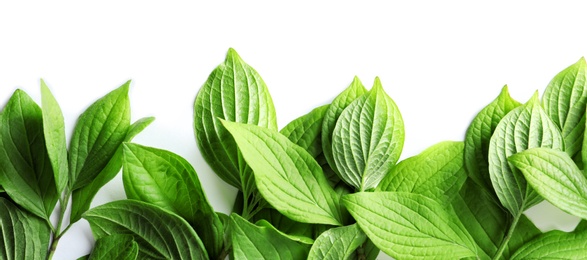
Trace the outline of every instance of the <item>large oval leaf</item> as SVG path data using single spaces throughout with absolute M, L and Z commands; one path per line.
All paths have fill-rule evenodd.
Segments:
M 404 127 L 403 120 L 395 103 L 384 91 L 378 78 L 377 78 L 372 89 L 367 93 L 350 104 L 342 113 L 335 127 L 332 138 L 332 146 L 334 159 L 341 178 L 352 187 L 362 191 L 375 188 L 386 174 L 395 164 L 399 158 L 403 147 L 404 139 Z
M 464 151 L 464 161 L 466 170 L 471 179 L 477 183 L 480 187 L 485 189 L 494 196 L 497 202 L 497 197 L 493 188 L 489 172 L 489 165 L 488 158 L 490 139 L 495 129 L 502 118 L 512 110 L 522 104 L 512 98 L 508 91 L 508 87 L 504 85 L 499 96 L 477 114 L 469 126 L 466 133 Z
M 322 127 L 322 147 L 325 158 L 333 171 L 338 174 L 339 172 L 336 166 L 332 149 L 332 136 L 337 122 L 344 109 L 359 97 L 367 93 L 367 89 L 363 85 L 358 77 L 354 77 L 352 83 L 342 92 L 336 97 L 334 99 L 325 114 Z
M 329 185 L 319 165 L 306 150 L 295 144 L 279 133 L 265 128 L 249 125 L 223 121 L 224 125 L 233 136 L 248 165 L 253 169 L 257 186 L 264 198 L 276 209 L 288 217 L 299 222 L 339 225 L 343 223 L 337 194 Z
M 426 259 L 430 258 L 455 259 L 477 256 L 477 249 L 475 243 L 453 211 L 448 211 L 445 206 L 423 195 L 403 192 L 364 192 L 344 196 L 342 201 L 361 228 L 377 247 L 387 254 L 397 259 Z
M 537 193 L 554 205 L 568 213 L 582 218 L 587 220 L 587 181 L 582 172 L 567 153 L 560 151 L 547 148 L 533 148 L 513 155 L 507 160 L 521 171 L 528 182 Z
M 585 114 L 587 102 L 587 65 L 584 58 L 581 59 L 556 75 L 547 86 L 542 97 L 542 103 L 546 112 L 557 126 L 561 129 L 561 133 L 565 142 L 565 151 L 572 157 L 581 151 L 585 128 Z
M 243 61 L 234 49 L 229 49 L 225 61 L 221 64 L 211 73 L 206 82 L 198 92 L 194 106 L 194 129 L 199 148 L 205 160 L 219 177 L 236 188 L 242 189 L 241 178 L 241 171 L 244 167 L 244 161 L 239 157 L 237 147 L 231 136 L 217 119 L 250 124 L 266 127 L 277 131 L 277 124 L 274 106 L 268 90 L 260 75 L 251 67 Z
M 130 102 L 128 96 L 130 81 L 126 83 L 99 99 L 91 105 L 82 113 L 77 121 L 71 141 L 70 145 L 69 164 L 69 178 L 71 190 L 79 189 L 88 184 L 103 170 L 124 140 L 130 125 Z
M 401 162 L 388 173 L 377 187 L 378 191 L 396 191 L 417 193 L 441 200 L 447 198 L 451 199 L 456 196 L 467 177 L 463 167 L 463 150 L 464 146 L 462 142 L 457 142 L 445 141 L 432 146 L 428 148 L 418 155 L 407 159 Z
M 577 230 L 568 233 L 556 230 L 545 233 L 532 240 L 517 250 L 511 259 L 513 260 L 524 259 L 587 259 L 587 232 L 584 230 Z
M 43 131 L 43 125 L 42 112 L 38 105 L 22 90 L 16 90 L 5 107 L 0 120 L 0 182 L 8 195 L 19 205 L 37 216 L 48 220 L 54 208 L 59 197 L 57 191 L 52 168 L 47 152 Z
M 0 246 L 0 259 L 45 259 L 49 245 L 50 233 L 50 229 L 46 222 L 27 212 L 20 209 L 4 198 L 0 198 Z
M 312 247 L 308 256 L 308 259 L 332 260 L 351 259 L 357 248 L 361 246 L 367 240 L 366 236 L 356 223 L 352 225 L 328 229 L 328 230 L 324 232 L 317 238 Z
M 92 209 L 84 213 L 83 217 L 89 222 L 94 236 L 98 239 L 113 234 L 131 234 L 139 246 L 139 252 L 138 259 L 208 259 L 206 251 L 198 236 L 186 221 L 173 213 L 156 206 L 143 202 L 131 200 L 122 200 L 105 204 Z
M 563 149 L 564 145 L 562 137 L 557 127 L 543 110 L 539 102 L 537 92 L 527 103 L 513 110 L 504 117 L 498 125 L 490 141 L 489 154 L 489 170 L 492 183 L 498 197 L 503 206 L 510 211 L 512 215 L 517 216 L 530 207 L 539 203 L 542 199 L 527 183 L 522 174 L 508 163 L 507 158 L 514 154 L 530 148 L 541 147 L 546 147 L 559 149 Z

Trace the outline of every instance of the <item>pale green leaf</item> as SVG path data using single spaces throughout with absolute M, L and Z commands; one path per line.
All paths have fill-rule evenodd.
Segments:
M 557 126 L 561 129 L 561 133 L 565 142 L 565 151 L 572 157 L 581 151 L 582 144 L 585 130 L 585 114 L 587 102 L 587 65 L 584 58 L 581 59 L 556 75 L 550 82 L 546 88 L 542 97 L 542 103 L 546 112 Z
M 466 133 L 464 151 L 464 165 L 468 174 L 480 187 L 485 189 L 497 199 L 492 184 L 489 172 L 489 167 L 488 158 L 490 139 L 495 129 L 502 118 L 512 110 L 522 104 L 512 98 L 508 91 L 508 87 L 504 86 L 501 91 L 500 95 L 477 114 L 469 126 Z
M 131 235 L 116 234 L 107 236 L 101 238 L 96 241 L 94 248 L 88 258 L 90 260 L 112 260 L 116 259 L 125 260 L 132 260 L 137 259 L 138 254 L 139 250 L 138 244 L 136 243 Z
M 475 243 L 454 212 L 434 200 L 419 194 L 400 192 L 364 192 L 344 196 L 342 201 L 357 222 L 359 226 L 378 248 L 387 254 L 397 259 L 422 259 L 435 258 L 454 259 L 477 256 L 477 249 Z
M 116 176 L 121 169 L 122 165 L 122 146 L 119 147 L 108 163 L 96 177 L 87 185 L 72 192 L 72 202 L 70 220 L 71 223 L 77 222 L 81 217 L 82 214 L 89 209 L 93 198 L 102 187 Z M 138 134 L 154 121 L 154 117 L 147 117 L 136 121 L 136 122 L 131 125 L 124 141 L 129 142 Z
M 128 96 L 130 81 L 129 81 L 96 101 L 91 105 L 82 113 L 77 121 L 71 141 L 69 150 L 70 154 L 69 161 L 69 183 L 71 190 L 79 189 L 90 183 L 106 166 L 126 137 L 130 124 L 130 104 Z
M 356 223 L 352 225 L 342 227 L 332 228 L 324 232 L 317 238 L 312 247 L 309 254 L 308 259 L 330 259 L 335 260 L 350 259 L 354 259 L 355 250 L 368 240 L 366 236 Z
M 48 155 L 50 159 L 58 194 L 62 193 L 67 185 L 68 181 L 68 159 L 64 119 L 60 106 L 43 80 L 41 80 L 41 92 L 44 136 Z
M 348 184 L 358 190 L 362 191 L 375 188 L 381 180 L 391 169 L 400 157 L 404 141 L 404 123 L 398 108 L 394 102 L 384 91 L 378 78 L 376 78 L 373 88 L 366 94 L 352 102 L 342 113 L 336 124 L 332 137 L 332 149 L 335 163 L 341 178 Z
M 254 215 L 252 221 L 257 222 L 264 220 L 268 222 L 277 229 L 282 232 L 291 235 L 310 237 L 312 237 L 312 233 L 314 225 L 307 223 L 303 223 L 291 220 L 277 210 L 270 208 L 264 208 Z
M 359 97 L 367 93 L 367 89 L 362 84 L 358 77 L 355 76 L 351 84 L 333 100 L 326 113 L 324 116 L 322 128 L 322 147 L 325 158 L 332 170 L 337 174 L 340 173 L 336 167 L 332 149 L 332 137 L 337 122 L 344 109 L 350 105 L 355 100 Z
M 377 188 L 378 191 L 396 191 L 417 193 L 441 200 L 447 198 L 452 199 L 457 194 L 467 177 L 463 167 L 463 142 L 457 142 L 445 141 L 432 146 L 428 148 L 420 154 L 402 161 L 396 166 L 386 175 Z
M 93 233 L 97 239 L 113 234 L 131 234 L 139 246 L 139 253 L 137 259 L 208 259 L 208 256 L 201 241 L 196 233 L 185 220 L 173 213 L 154 205 L 143 202 L 131 200 L 122 200 L 105 204 L 89 210 L 83 216 L 89 223 Z
M 514 216 L 521 214 L 520 213 L 543 200 L 529 185 L 524 178 L 523 174 L 509 164 L 507 158 L 512 155 L 530 148 L 541 147 L 545 147 L 559 149 L 563 149 L 564 145 L 562 137 L 557 127 L 548 116 L 541 107 L 536 93 L 526 104 L 516 108 L 506 115 L 500 122 L 490 140 L 489 153 L 489 171 L 493 186 L 500 201 L 505 208 Z
M 241 176 L 245 163 L 239 156 L 236 144 L 229 133 L 222 125 L 218 119 L 261 126 L 277 130 L 276 114 L 272 100 L 266 85 L 260 76 L 253 68 L 243 61 L 234 49 L 229 49 L 225 61 L 212 72 L 205 83 L 198 92 L 194 106 L 194 130 L 198 145 L 203 157 L 218 176 L 231 185 L 239 189 L 244 189 Z
M 0 259 L 30 259 L 35 260 L 40 259 L 44 260 L 46 256 L 50 238 L 50 229 L 45 221 L 27 212 L 20 209 L 4 198 L 0 198 L 0 246 Z
M 587 232 L 584 230 L 578 230 L 569 233 L 555 230 L 544 233 L 520 247 L 511 258 L 512 260 L 523 259 L 587 259 Z
M 48 156 L 44 138 L 42 112 L 39 106 L 22 90 L 16 90 L 4 108 L 0 123 L 0 173 L 0 182 L 6 192 L 19 206 L 44 219 L 49 219 L 59 197 L 56 188 L 52 167 Z
M 341 209 L 339 204 L 338 196 L 328 183 L 319 165 L 306 150 L 295 144 L 279 133 L 265 128 L 249 125 L 223 121 L 224 125 L 235 139 L 242 154 L 249 166 L 253 169 L 257 186 L 264 198 L 276 209 L 293 220 L 308 223 L 317 223 L 337 225 L 342 225 Z
M 568 213 L 583 218 L 587 218 L 587 181 L 582 172 L 576 165 L 567 153 L 549 148 L 533 148 L 514 155 L 508 158 L 509 162 L 522 172 L 527 181 L 537 193 L 554 205 Z
M 295 241 L 280 233 L 273 228 L 267 227 L 259 227 L 247 221 L 236 214 L 231 214 L 231 225 L 232 247 L 233 245 L 232 259 L 306 259 L 310 246 L 308 244 Z
M 325 105 L 314 109 L 309 113 L 294 120 L 284 127 L 280 132 L 294 143 L 305 149 L 315 158 L 322 153 L 322 143 L 321 139 L 323 120 L 326 113 L 328 111 L 329 105 Z

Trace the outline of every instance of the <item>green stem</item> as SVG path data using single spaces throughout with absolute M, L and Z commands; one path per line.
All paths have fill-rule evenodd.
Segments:
M 66 195 L 64 199 L 61 201 L 64 202 L 60 206 L 59 220 L 58 221 L 57 228 L 52 231 L 54 235 L 50 245 L 49 252 L 47 258 L 48 260 L 52 259 L 55 252 L 60 239 L 71 226 L 71 222 L 65 229 L 62 230 L 63 221 L 65 216 L 65 213 L 67 209 L 69 200 L 72 192 L 66 191 Z
M 512 222 L 506 235 L 502 241 L 496 253 L 492 259 L 496 260 L 500 259 L 512 236 L 515 230 L 519 220 L 522 214 L 521 210 L 514 218 Z
M 219 260 L 223 260 L 229 255 L 231 248 L 232 247 L 228 247 L 224 246 L 223 249 L 219 255 L 217 259 Z
M 356 251 L 357 257 L 358 260 L 366 260 L 365 247 L 365 246 L 367 242 L 366 240 L 365 243 L 364 243 L 358 247 Z

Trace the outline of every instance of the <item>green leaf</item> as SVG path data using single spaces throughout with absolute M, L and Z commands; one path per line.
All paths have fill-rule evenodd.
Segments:
M 337 194 L 329 185 L 319 165 L 306 150 L 299 146 L 294 144 L 284 136 L 272 130 L 256 126 L 223 121 L 224 126 L 232 135 L 249 166 L 253 169 L 257 186 L 264 198 L 276 209 L 291 219 L 299 222 L 341 225 L 343 221 Z
M 310 251 L 308 259 L 330 259 L 334 260 L 345 259 L 352 259 L 356 249 L 362 245 L 367 240 L 366 236 L 356 223 L 349 226 L 339 227 L 330 229 L 324 232 L 317 238 Z
M 507 230 L 503 227 L 508 227 L 511 220 L 510 215 L 495 201 L 490 193 L 484 189 L 471 179 L 468 179 L 463 186 L 459 194 L 453 201 L 453 207 L 461 222 L 467 230 L 481 250 L 479 252 L 481 259 L 488 259 L 494 256 L 504 237 Z M 519 247 L 526 242 L 541 233 L 526 216 L 522 216 L 502 256 L 506 259 Z
M 231 214 L 231 231 L 233 251 L 232 259 L 306 259 L 310 245 L 293 240 L 272 228 L 268 227 L 259 227 L 252 224 L 236 214 Z
M 41 80 L 41 95 L 42 100 L 43 130 L 47 151 L 51 164 L 53 170 L 57 193 L 61 194 L 67 185 L 68 181 L 68 170 L 67 149 L 64 120 L 60 106 L 43 80 Z
M 122 200 L 105 204 L 92 209 L 86 212 L 83 216 L 89 223 L 94 235 L 97 239 L 113 234 L 131 234 L 139 246 L 139 253 L 137 259 L 207 259 L 208 257 L 203 245 L 198 236 L 185 220 L 173 213 L 156 206 L 139 201 L 129 200 Z
M 57 192 L 53 174 L 44 139 L 42 112 L 38 105 L 22 90 L 16 90 L 4 108 L 0 124 L 0 173 L 0 182 L 8 195 L 20 206 L 40 217 L 48 220 L 54 208 L 59 197 Z
M 403 192 L 383 192 L 367 193 L 363 192 L 344 196 L 342 201 L 357 222 L 359 226 L 378 248 L 387 254 L 397 259 L 409 258 L 414 259 L 425 259 L 430 258 L 453 259 L 477 256 L 477 249 L 474 241 L 468 233 L 454 212 L 448 210 L 438 202 L 423 195 Z
M 72 192 L 72 204 L 71 209 L 70 222 L 74 223 L 81 219 L 82 214 L 90 208 L 93 199 L 97 193 L 102 187 L 116 176 L 120 172 L 122 165 L 122 146 L 119 147 L 108 163 L 96 177 L 87 185 Z M 138 134 L 154 121 L 154 117 L 149 117 L 145 118 L 142 118 L 131 125 L 124 141 L 129 142 Z
M 49 245 L 50 233 L 50 229 L 46 222 L 27 212 L 20 209 L 4 198 L 0 198 L 0 245 L 0 259 L 45 259 Z
M 489 153 L 489 171 L 493 186 L 502 205 L 514 216 L 521 214 L 523 211 L 543 200 L 527 183 L 522 174 L 508 163 L 507 158 L 512 155 L 530 148 L 541 147 L 545 147 L 559 149 L 563 149 L 564 145 L 562 137 L 557 127 L 549 118 L 540 105 L 537 92 L 527 103 L 513 110 L 504 117 L 497 126 L 493 135 L 490 140 Z
M 127 81 L 125 84 L 101 98 L 88 107 L 86 111 L 81 114 L 76 124 L 70 145 L 69 169 L 70 175 L 69 177 L 71 190 L 79 189 L 90 183 L 106 166 L 124 140 L 130 125 L 130 105 L 128 94 L 130 81 Z
M 111 260 L 113 259 L 130 260 L 138 259 L 137 258 L 139 252 L 139 248 L 137 243 L 136 243 L 131 235 L 119 234 L 115 234 L 113 235 L 109 235 L 101 238 L 96 241 L 94 248 L 88 259 L 91 260 Z
M 277 125 L 274 105 L 266 85 L 258 73 L 251 67 L 243 61 L 234 49 L 229 49 L 225 61 L 221 64 L 211 73 L 206 82 L 198 92 L 194 106 L 194 129 L 198 145 L 203 157 L 218 176 L 231 185 L 243 190 L 241 176 L 245 163 L 239 156 L 236 144 L 230 135 L 222 125 L 218 119 L 250 124 L 266 127 L 277 131 Z
M 323 120 L 326 113 L 328 111 L 329 105 L 325 105 L 314 109 L 309 113 L 294 120 L 284 127 L 280 132 L 282 134 L 288 138 L 289 140 L 305 149 L 315 158 L 322 153 L 322 130 Z
M 350 105 L 355 100 L 359 97 L 367 93 L 367 90 L 360 81 L 358 77 L 355 76 L 351 84 L 333 100 L 326 113 L 323 120 L 322 131 L 322 147 L 324 155 L 331 169 L 338 175 L 339 171 L 336 166 L 332 149 L 332 137 L 337 122 L 344 109 Z
M 469 177 L 475 181 L 480 187 L 485 189 L 498 200 L 493 188 L 489 172 L 489 164 L 488 159 L 490 139 L 501 119 L 512 110 L 522 104 L 512 98 L 509 93 L 507 85 L 502 88 L 500 95 L 494 100 L 480 111 L 473 120 L 467 130 L 465 139 L 464 154 L 464 165 Z
M 582 144 L 585 130 L 585 114 L 587 102 L 587 88 L 586 84 L 587 78 L 587 65 L 584 58 L 581 59 L 556 75 L 545 89 L 542 99 L 542 103 L 545 110 L 552 120 L 561 130 L 562 135 L 565 142 L 565 151 L 572 157 L 581 151 Z
M 362 191 L 375 188 L 381 180 L 391 169 L 400 157 L 404 141 L 404 123 L 398 108 L 394 102 L 384 91 L 378 78 L 376 78 L 373 88 L 366 94 L 351 103 L 342 113 L 336 124 L 332 137 L 332 149 L 335 162 L 341 178 L 348 184 L 358 190 Z
M 567 153 L 547 148 L 533 148 L 511 156 L 508 159 L 510 163 L 522 172 L 527 181 L 537 193 L 554 205 L 568 213 L 583 218 L 587 218 L 587 181 L 582 172 L 576 165 Z
M 457 142 L 445 141 L 432 146 L 427 149 L 418 155 L 407 159 L 401 162 L 386 175 L 377 188 L 380 191 L 394 191 L 409 192 L 421 194 L 440 200 L 451 199 L 456 196 L 467 177 L 463 167 L 463 142 Z
M 567 233 L 561 231 L 556 230 L 547 232 L 528 242 L 518 249 L 512 257 L 511 260 L 522 259 L 587 259 L 587 232 L 584 230 L 580 230 Z
M 280 231 L 287 234 L 292 235 L 301 236 L 312 237 L 313 225 L 311 224 L 294 221 L 288 218 L 275 209 L 269 208 L 264 208 L 254 215 L 252 221 L 257 222 L 264 220 L 268 222 L 274 227 Z

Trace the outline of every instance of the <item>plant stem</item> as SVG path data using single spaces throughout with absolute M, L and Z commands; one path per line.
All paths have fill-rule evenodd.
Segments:
M 493 259 L 496 260 L 500 259 L 512 236 L 514 232 L 518 222 L 522 214 L 521 210 L 514 218 L 512 222 L 506 235 L 502 241 L 495 255 L 494 255 Z
M 365 243 L 364 243 L 358 247 L 356 251 L 357 257 L 358 260 L 366 260 L 365 249 L 366 248 L 364 248 L 367 242 L 366 240 Z
M 60 239 L 71 226 L 71 223 L 68 224 L 66 228 L 62 230 L 63 221 L 64 219 L 68 204 L 71 194 L 69 191 L 66 191 L 66 195 L 60 206 L 59 218 L 57 226 L 57 228 L 52 231 L 53 235 L 54 235 L 52 240 L 51 243 L 47 257 L 48 260 L 51 260 L 57 248 Z

